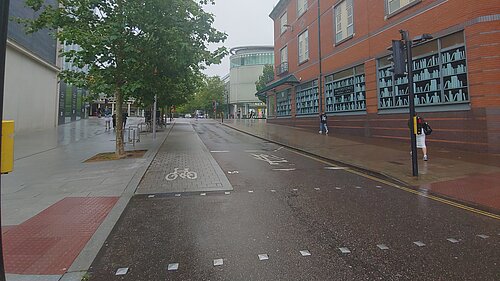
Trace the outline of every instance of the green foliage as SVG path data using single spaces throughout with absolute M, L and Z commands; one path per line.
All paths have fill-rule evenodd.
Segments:
M 178 112 L 183 113 L 193 113 L 197 110 L 203 110 L 210 115 L 213 115 L 213 101 L 217 102 L 217 113 L 223 112 L 224 94 L 225 89 L 224 82 L 217 76 L 213 77 L 206 77 L 200 86 L 198 92 L 194 95 L 192 99 L 178 109 Z
M 227 53 L 226 47 L 221 47 L 214 51 L 208 51 L 208 44 L 223 42 L 227 36 L 212 27 L 214 17 L 203 10 L 202 4 L 215 4 L 210 0 L 60 0 L 57 6 L 48 5 L 42 0 L 25 0 L 27 6 L 36 11 L 39 16 L 33 20 L 19 20 L 25 24 L 29 33 L 45 28 L 51 28 L 60 42 L 81 47 L 74 50 L 62 51 L 61 56 L 84 71 L 64 70 L 60 75 L 65 82 L 87 89 L 94 93 L 103 93 L 109 96 L 115 96 L 117 103 L 121 103 L 125 98 L 134 97 L 143 105 L 151 104 L 156 93 L 160 106 L 181 104 L 190 99 L 192 94 L 199 86 L 202 80 L 201 69 L 211 64 L 218 63 Z M 120 127 L 117 134 L 117 154 L 124 154 Z M 117 124 L 121 123 L 121 107 L 117 106 Z
M 267 84 L 274 79 L 274 70 L 273 65 L 265 65 L 263 71 L 262 75 L 260 75 L 258 80 L 255 83 L 256 87 L 256 91 L 258 92 L 263 89 L 265 88 L 266 84 Z

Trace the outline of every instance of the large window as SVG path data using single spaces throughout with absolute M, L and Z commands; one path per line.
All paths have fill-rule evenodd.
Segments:
M 230 68 L 232 68 L 244 66 L 259 65 L 263 65 L 274 64 L 274 53 L 270 52 L 272 53 L 253 53 L 249 54 L 233 55 L 230 60 Z
M 280 63 L 288 62 L 288 49 L 286 45 L 285 47 L 283 47 L 280 51 Z
M 326 109 L 327 112 L 338 112 L 361 111 L 366 110 L 366 95 L 365 80 L 364 65 L 360 65 L 355 67 L 344 70 L 325 77 L 325 87 Z
M 287 18 L 287 14 L 286 12 L 281 16 L 280 21 L 280 29 L 281 33 L 284 33 L 287 29 L 287 25 L 288 23 Z
M 418 0 L 386 0 L 387 6 L 387 11 L 389 15 L 393 13 L 414 2 L 420 1 Z
M 308 30 L 306 30 L 306 31 L 300 34 L 298 38 L 298 58 L 299 64 L 306 61 L 309 57 L 308 46 Z
M 463 32 L 459 32 L 413 48 L 413 58 L 412 62 L 413 72 L 413 80 L 414 100 L 415 106 L 426 106 L 469 103 L 466 57 Z M 378 60 L 378 82 L 379 108 L 393 108 L 408 107 L 408 79 L 406 76 L 395 79 L 390 69 L 390 63 L 386 57 Z
M 349 37 L 353 35 L 354 30 L 353 17 L 353 0 L 344 0 L 335 6 L 334 10 L 335 16 L 335 37 L 336 43 L 338 43 Z
M 276 69 L 277 75 L 288 73 L 289 68 L 288 67 L 288 50 L 287 45 L 280 50 L 280 62 Z
M 275 96 L 273 95 L 271 95 L 267 97 L 267 106 L 268 108 L 267 113 L 269 117 L 273 117 L 276 116 L 275 98 Z
M 286 89 L 286 90 L 276 93 L 277 108 L 276 112 L 278 117 L 281 116 L 287 116 L 291 115 L 291 100 L 290 89 Z
M 311 114 L 315 114 L 319 113 L 318 83 L 317 79 L 313 81 L 309 82 L 300 85 L 296 87 L 296 114 L 298 115 Z
M 297 0 L 297 17 L 301 16 L 307 9 L 307 0 Z

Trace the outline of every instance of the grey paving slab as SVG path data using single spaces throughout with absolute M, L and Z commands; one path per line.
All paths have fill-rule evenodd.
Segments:
M 185 192 L 193 192 L 227 190 L 234 190 L 224 173 L 212 156 L 195 131 L 190 123 L 181 123 L 177 122 L 174 126 L 169 136 L 161 148 L 150 166 L 137 191 L 138 194 L 164 193 Z

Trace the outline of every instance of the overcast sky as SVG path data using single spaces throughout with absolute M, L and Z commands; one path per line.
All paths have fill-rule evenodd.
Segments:
M 273 45 L 273 23 L 269 15 L 278 0 L 215 0 L 215 5 L 206 6 L 205 10 L 215 15 L 214 27 L 229 35 L 223 45 L 229 49 L 234 47 L 258 45 Z M 216 75 L 223 76 L 229 73 L 229 56 L 226 56 L 220 65 L 214 65 L 205 70 L 205 74 L 212 76 Z

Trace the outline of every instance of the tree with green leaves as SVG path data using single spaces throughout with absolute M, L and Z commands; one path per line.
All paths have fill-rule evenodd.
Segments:
M 273 65 L 265 65 L 263 71 L 263 72 L 255 83 L 256 87 L 256 91 L 258 92 L 265 88 L 266 85 L 274 79 L 274 70 Z M 265 103 L 266 101 L 264 100 L 260 100 Z M 261 99 L 260 96 L 259 99 Z
M 23 20 L 29 33 L 45 28 L 51 28 L 60 42 L 77 45 L 82 47 L 76 50 L 63 51 L 60 55 L 85 71 L 63 70 L 59 76 L 66 82 L 89 90 L 95 93 L 103 93 L 109 96 L 114 96 L 117 104 L 116 110 L 117 124 L 122 124 L 122 105 L 125 98 L 133 97 L 143 104 L 151 104 L 154 95 L 158 95 L 160 100 L 169 103 L 182 103 L 195 91 L 201 80 L 201 69 L 213 63 L 218 63 L 228 52 L 223 46 L 214 51 L 208 51 L 208 44 L 223 42 L 227 36 L 213 28 L 213 15 L 205 12 L 202 5 L 215 4 L 213 0 L 59 0 L 57 6 L 47 4 L 42 0 L 25 0 L 27 6 L 36 11 L 39 16 L 33 20 Z M 123 130 L 122 126 L 117 126 L 116 141 L 116 154 L 120 157 L 124 155 Z
M 179 111 L 185 113 L 192 113 L 198 110 L 202 110 L 207 113 L 211 115 L 213 114 L 213 103 L 216 102 L 217 103 L 216 114 L 220 114 L 223 110 L 222 105 L 224 101 L 224 92 L 225 88 L 224 83 L 217 75 L 213 77 L 206 77 L 192 99 L 186 103 L 186 104 L 179 108 Z

